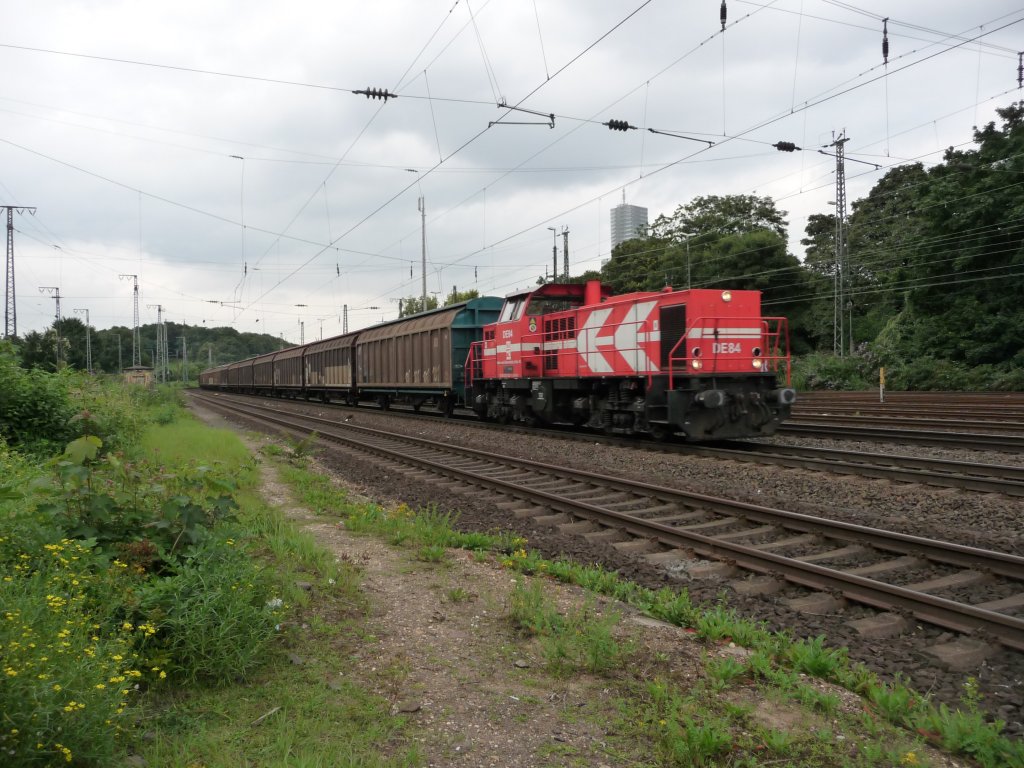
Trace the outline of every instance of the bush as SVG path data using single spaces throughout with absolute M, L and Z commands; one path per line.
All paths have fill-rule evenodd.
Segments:
M 793 386 L 798 390 L 864 390 L 877 385 L 877 370 L 873 361 L 864 356 L 837 357 L 830 354 L 814 353 L 794 360 L 792 380 Z
M 51 462 L 56 481 L 51 487 L 41 486 L 36 489 L 39 516 L 52 521 L 73 537 L 92 540 L 109 554 L 132 555 L 131 563 L 149 570 L 180 557 L 192 546 L 203 540 L 206 532 L 220 522 L 232 519 L 237 505 L 232 496 L 238 486 L 222 471 L 193 465 L 160 471 L 145 462 L 125 463 L 113 455 L 97 456 L 103 444 L 99 438 L 89 435 L 69 443 L 64 453 Z
M 139 637 L 133 626 L 123 624 L 117 614 L 131 576 L 122 563 L 109 565 L 85 544 L 64 539 L 37 546 L 37 540 L 24 541 L 16 532 L 0 537 L 0 602 L 4 607 L 0 622 L 0 712 L 4 712 L 0 744 L 5 766 L 53 764 L 110 764 L 125 726 L 126 707 L 147 674 L 138 667 L 134 647 Z
M 102 439 L 106 451 L 122 451 L 135 445 L 141 436 L 149 420 L 148 415 L 149 409 L 143 407 L 146 395 L 144 389 L 137 387 L 127 387 L 117 380 L 95 378 L 80 374 L 76 377 L 72 394 L 79 412 L 75 422 L 77 435 L 91 435 Z
M 4 393 L 0 401 L 0 436 L 12 445 L 34 452 L 49 452 L 73 434 L 69 421 L 74 412 L 68 396 L 67 377 L 44 372 L 38 369 L 27 371 L 19 367 L 6 345 L 0 349 L 0 392 Z
M 210 537 L 205 544 L 193 551 L 171 575 L 149 582 L 142 591 L 138 609 L 156 628 L 156 633 L 148 637 L 142 650 L 151 661 L 164 661 L 176 678 L 189 682 L 202 681 L 221 684 L 247 679 L 265 658 L 269 643 L 275 635 L 282 604 L 274 595 L 269 580 L 246 552 L 231 539 Z

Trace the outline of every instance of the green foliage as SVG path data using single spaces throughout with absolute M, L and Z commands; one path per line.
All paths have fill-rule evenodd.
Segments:
M 721 690 L 727 687 L 737 680 L 742 678 L 748 674 L 748 666 L 730 655 L 720 658 L 707 659 L 705 663 L 705 670 L 708 678 L 716 684 L 716 690 Z
M 399 317 L 405 317 L 417 314 L 426 311 L 436 310 L 439 306 L 439 302 L 437 297 L 431 295 L 426 297 L 425 305 L 422 297 L 406 297 L 400 301 L 399 310 Z
M 651 601 L 650 613 L 654 617 L 678 626 L 691 626 L 698 612 L 693 605 L 688 592 L 684 591 L 675 591 L 668 588 L 664 588 L 654 595 Z
M 975 130 L 973 150 L 948 150 L 943 162 L 926 170 L 919 162 L 893 168 L 876 184 L 867 197 L 854 203 L 848 230 L 848 264 L 843 291 L 850 301 L 856 343 L 867 343 L 878 363 L 891 371 L 890 386 L 895 389 L 1021 389 L 1024 379 L 1024 315 L 1020 311 L 1020 298 L 1024 293 L 1024 231 L 1017 223 L 1024 208 L 1014 179 L 1024 171 L 1024 108 L 1015 104 L 998 111 L 1003 125 L 992 123 Z M 833 216 L 814 215 L 808 220 L 806 268 L 810 271 L 814 298 L 807 314 L 808 330 L 820 350 L 831 346 L 834 307 L 835 251 Z
M 821 390 L 861 390 L 877 387 L 878 371 L 872 360 L 862 356 L 838 357 L 829 353 L 820 352 L 801 356 L 793 361 L 792 384 L 798 391 Z M 892 382 L 887 368 L 887 386 Z
M 615 640 L 612 631 L 620 619 L 618 613 L 610 612 L 602 616 L 597 615 L 589 603 L 563 617 L 539 581 L 527 583 L 519 578 L 510 597 L 509 615 L 514 624 L 539 638 L 541 649 L 549 670 L 556 674 L 565 674 L 578 670 L 584 670 L 600 675 L 617 667 L 631 650 L 627 647 Z
M 122 562 L 110 563 L 93 552 L 89 544 L 59 538 L 56 531 L 43 532 L 30 524 L 14 523 L 0 537 L 0 603 L 4 606 L 0 621 L 0 712 L 4 712 L 0 741 L 5 766 L 56 764 L 109 764 L 129 723 L 126 708 L 136 695 L 136 682 L 158 678 L 159 672 L 140 667 L 136 647 L 142 635 L 120 621 L 121 608 L 134 580 Z
M 894 682 L 881 684 L 873 686 L 866 691 L 867 697 L 872 704 L 881 715 L 891 722 L 899 722 L 916 708 L 921 698 L 912 690 L 908 688 L 897 678 Z
M 298 438 L 285 437 L 288 446 L 288 450 L 291 461 L 300 462 L 308 458 L 315 446 L 319 436 L 315 431 Z
M 69 423 L 74 411 L 68 396 L 68 378 L 36 369 L 28 371 L 19 367 L 10 344 L 3 341 L 0 345 L 0 414 L 0 436 L 10 444 L 37 453 L 44 453 L 68 439 L 74 433 Z
M 735 613 L 720 603 L 713 608 L 700 613 L 696 618 L 695 625 L 698 637 L 713 642 L 717 642 L 732 638 L 735 624 L 739 620 Z
M 786 237 L 787 224 L 784 212 L 778 210 L 770 197 L 759 197 L 750 195 L 696 196 L 687 204 L 678 206 L 671 217 L 660 216 L 652 226 L 652 233 L 657 237 L 669 238 L 678 241 L 684 239 L 684 233 L 695 233 L 699 236 L 726 236 L 767 229 L 782 238 Z
M 517 579 L 515 587 L 510 597 L 509 614 L 514 624 L 534 635 L 549 635 L 561 632 L 565 628 L 565 623 L 560 613 L 548 597 L 542 582 Z
M 102 444 L 98 437 L 86 436 L 70 443 L 62 456 L 51 462 L 56 481 L 50 486 L 39 486 L 36 490 L 38 511 L 72 537 L 92 540 L 108 554 L 120 554 L 144 569 L 153 569 L 159 563 L 168 563 L 204 539 L 205 532 L 219 522 L 230 519 L 236 507 L 233 496 L 236 486 L 230 477 L 205 466 L 189 466 L 179 473 L 159 472 L 145 462 L 125 463 L 110 453 L 98 460 L 97 455 Z
M 426 545 L 420 548 L 417 554 L 418 559 L 425 562 L 441 562 L 445 560 L 447 551 L 444 546 L 433 544 L 435 545 Z
M 847 664 L 847 657 L 845 649 L 825 647 L 825 636 L 818 636 L 812 639 L 795 641 L 789 648 L 788 656 L 796 670 L 824 679 L 832 679 L 838 670 Z
M 147 638 L 140 651 L 150 659 L 164 660 L 177 678 L 185 682 L 204 681 L 221 684 L 248 679 L 264 660 L 281 615 L 282 601 L 274 596 L 270 581 L 250 555 L 232 539 L 211 537 L 190 552 L 171 574 L 150 581 L 139 592 L 138 609 L 157 630 Z
M 701 718 L 691 711 L 692 707 L 670 684 L 660 679 L 648 683 L 646 689 L 647 698 L 643 706 L 641 717 L 655 752 L 659 765 L 697 767 L 720 765 L 721 757 L 732 748 L 733 738 L 727 722 L 713 717 Z

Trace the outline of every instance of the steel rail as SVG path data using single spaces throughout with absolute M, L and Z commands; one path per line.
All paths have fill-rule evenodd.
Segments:
M 1019 428 L 1024 428 L 1024 410 L 1013 408 L 953 408 L 937 405 L 907 406 L 875 403 L 871 404 L 865 403 L 835 404 L 824 402 L 814 402 L 808 403 L 798 401 L 791 408 L 791 418 L 806 418 L 814 416 L 854 416 L 882 420 L 893 418 L 908 419 L 923 418 L 951 422 L 975 422 L 986 425 L 990 422 L 1017 422 Z
M 960 632 L 981 631 L 1014 650 L 1024 651 L 1024 619 L 915 591 L 667 525 L 493 477 L 380 444 L 368 445 L 345 431 L 392 442 L 411 443 L 422 449 L 459 454 L 479 461 L 496 462 L 556 475 L 560 479 L 584 478 L 586 482 L 656 497 L 682 500 L 734 516 L 776 522 L 785 518 L 789 526 L 832 539 L 858 541 L 884 551 L 917 554 L 927 559 L 987 571 L 1015 579 L 1024 579 L 1024 557 L 942 542 L 738 502 L 656 486 L 615 479 L 607 476 L 442 444 L 408 436 L 337 423 L 315 417 L 298 416 L 299 421 L 266 415 L 257 418 L 294 430 L 310 432 L 436 474 L 488 488 L 577 517 L 593 520 L 671 547 L 730 562 L 754 572 L 781 575 L 787 581 L 810 588 L 835 592 L 847 599 L 884 610 L 903 610 L 922 620 Z M 213 400 L 214 405 L 252 417 L 244 408 Z M 303 426 L 301 422 L 327 423 L 329 433 Z M 275 410 L 255 405 L 258 410 Z
M 1024 432 L 1024 422 L 996 421 L 980 421 L 972 420 L 967 423 L 951 419 L 930 417 L 906 417 L 892 416 L 882 413 L 863 413 L 852 415 L 829 413 L 804 414 L 795 409 L 791 416 L 785 423 L 790 424 L 826 419 L 831 424 L 856 427 L 877 425 L 886 428 L 895 427 L 934 428 L 955 429 L 958 425 L 975 429 L 982 428 L 991 432 L 1004 432 L 1012 434 Z
M 1024 436 L 1008 435 L 994 435 L 964 432 L 913 431 L 872 427 L 856 427 L 833 424 L 825 422 L 784 422 L 776 432 L 780 435 L 796 435 L 834 439 L 866 440 L 880 442 L 889 442 L 1005 452 L 1024 452 Z

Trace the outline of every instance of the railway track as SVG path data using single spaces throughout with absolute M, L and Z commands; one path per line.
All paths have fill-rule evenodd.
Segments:
M 637 450 L 651 450 L 683 456 L 700 456 L 728 461 L 742 461 L 854 476 L 869 477 L 900 483 L 914 483 L 984 493 L 996 493 L 1017 497 L 1024 496 L 1024 469 L 1020 466 L 945 460 L 941 459 L 789 445 L 767 442 L 728 441 L 714 446 L 670 442 L 660 443 L 568 430 L 530 428 L 484 422 L 472 416 L 465 419 L 477 428 L 504 431 L 510 430 L 560 439 L 593 442 Z M 389 413 L 412 419 L 437 420 L 441 415 L 391 409 Z M 289 401 L 269 401 L 261 397 L 254 400 L 260 403 L 274 402 L 284 406 Z M 334 407 L 330 404 L 318 403 L 318 407 Z M 235 398 L 248 398 L 243 395 L 229 395 Z
M 843 427 L 852 426 L 880 425 L 884 427 L 917 430 L 939 429 L 954 433 L 959 430 L 982 429 L 992 433 L 1015 435 L 1024 435 L 1024 421 L 992 420 L 977 420 L 972 417 L 965 421 L 950 418 L 916 417 L 907 417 L 885 414 L 867 413 L 863 412 L 846 414 L 833 412 L 823 412 L 807 414 L 801 411 L 795 411 L 791 418 L 787 420 L 783 428 L 789 425 L 826 420 L 831 425 Z
M 739 589 L 774 592 L 785 582 L 818 591 L 818 609 L 826 602 L 852 601 L 888 613 L 897 628 L 903 614 L 960 633 L 969 633 L 1024 652 L 1024 558 L 836 521 L 473 450 L 316 417 L 282 414 L 276 409 L 248 403 L 241 407 L 222 398 L 197 395 L 206 405 L 273 426 L 306 434 L 315 431 L 323 438 L 375 456 L 420 480 L 444 478 L 464 486 L 484 488 L 507 499 L 502 505 L 514 514 L 532 516 L 547 524 L 560 524 L 562 529 L 606 541 L 634 555 L 699 574 L 702 559 L 714 560 L 719 571 L 738 569 L 759 575 L 737 583 Z
M 898 482 L 915 483 L 989 493 L 999 493 L 1011 496 L 1024 496 L 1024 467 L 1011 465 L 983 464 L 932 458 L 859 452 L 833 449 L 760 443 L 736 442 L 723 447 L 681 446 L 680 453 L 728 460 L 751 461 L 759 463 L 875 478 Z
M 852 440 L 943 447 L 1019 454 L 1024 451 L 1024 434 L 990 434 L 970 432 L 901 429 L 893 426 L 869 426 L 862 421 L 857 425 L 846 425 L 835 423 L 830 418 L 816 421 L 787 420 L 776 432 L 781 436 L 797 436 L 827 439 Z M 950 423 L 945 422 L 947 430 Z
M 792 408 L 792 414 L 798 418 L 808 418 L 816 416 L 868 416 L 881 419 L 893 418 L 902 419 L 912 419 L 917 418 L 936 419 L 938 413 L 943 421 L 976 423 L 983 424 L 990 422 L 1024 422 L 1024 408 L 968 406 L 913 405 L 894 405 L 887 403 L 851 403 L 805 402 L 798 400 Z

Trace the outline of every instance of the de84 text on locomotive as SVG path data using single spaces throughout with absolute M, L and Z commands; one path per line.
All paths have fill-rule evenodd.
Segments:
M 727 439 L 771 435 L 788 415 L 796 393 L 791 387 L 787 320 L 762 314 L 760 291 L 701 289 L 615 294 L 595 280 L 585 284 L 551 283 L 504 298 L 483 297 L 338 336 L 209 369 L 199 376 L 205 389 L 349 403 L 374 402 L 386 410 L 393 403 L 432 407 L 450 415 L 456 407 L 469 408 L 485 420 L 547 425 L 572 425 L 620 435 L 680 436 L 691 441 Z

